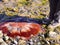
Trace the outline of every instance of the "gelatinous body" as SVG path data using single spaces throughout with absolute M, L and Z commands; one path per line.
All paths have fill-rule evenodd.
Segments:
M 36 35 L 41 31 L 41 26 L 40 25 L 36 23 L 32 23 L 20 22 L 9 22 L 5 23 L 0 26 L 0 31 L 1 29 L 4 34 L 6 33 L 8 36 L 14 37 L 18 36 L 22 37 L 27 38 L 31 37 L 31 35 L 35 36 Z

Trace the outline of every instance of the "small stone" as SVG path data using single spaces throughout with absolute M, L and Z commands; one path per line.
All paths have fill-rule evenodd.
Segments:
M 28 40 L 32 42 L 33 40 L 32 39 Z
M 32 45 L 35 43 L 31 42 L 29 43 Z
M 41 45 L 40 41 L 39 43 L 38 41 L 37 45 Z
M 8 44 L 4 42 L 0 45 L 8 45 Z
M 1 37 L 0 40 L 1 45 L 7 45 Z
M 3 42 L 4 42 L 2 38 L 0 38 L 0 43 Z
M 1 30 L 0 33 L 0 38 L 3 37 L 3 34 Z
M 20 41 L 19 39 L 18 45 L 26 45 L 26 41 L 21 39 Z
M 9 38 L 8 36 L 5 37 L 7 41 Z
M 56 38 L 57 37 L 57 33 L 52 31 L 51 32 L 50 30 L 49 35 L 51 38 Z
M 18 44 L 16 40 L 14 40 L 14 43 L 17 45 Z

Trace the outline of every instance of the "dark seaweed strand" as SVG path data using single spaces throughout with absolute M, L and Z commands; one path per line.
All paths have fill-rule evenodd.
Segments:
M 43 24 L 49 24 L 47 23 L 42 21 L 45 19 L 37 19 L 25 17 L 14 15 L 16 16 L 8 16 L 4 14 L 0 14 L 0 23 L 10 22 L 25 22 L 32 23 L 30 22 L 34 23 Z M 1 25 L 2 24 L 0 24 L 0 25 Z

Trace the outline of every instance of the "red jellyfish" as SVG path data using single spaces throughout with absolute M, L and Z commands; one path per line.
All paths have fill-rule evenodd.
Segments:
M 4 34 L 6 33 L 8 36 L 13 37 L 20 36 L 21 37 L 25 37 L 23 38 L 28 39 L 32 36 L 31 35 L 35 36 L 36 35 L 40 32 L 42 32 L 41 27 L 42 26 L 36 23 L 32 23 L 22 22 L 8 22 L 6 23 L 5 23 L 0 26 L 0 31 L 1 29 Z

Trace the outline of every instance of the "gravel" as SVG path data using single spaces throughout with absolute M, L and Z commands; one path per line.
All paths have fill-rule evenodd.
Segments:
M 46 1 L 47 3 L 44 3 L 45 1 L 41 2 L 43 1 L 41 0 L 27 0 L 29 1 L 24 0 L 26 1 L 22 0 L 23 1 L 20 0 L 22 2 L 18 2 L 20 1 L 18 0 L 19 1 L 15 0 L 9 0 L 11 1 L 7 0 L 2 0 L 4 1 L 0 1 L 0 13 L 4 13 L 9 16 L 17 15 L 20 16 L 27 16 L 33 18 L 41 18 L 47 15 L 48 17 L 49 11 L 49 6 L 47 1 L 47 0 Z M 39 33 L 38 35 L 33 37 L 28 40 L 24 40 L 19 37 L 19 36 L 15 38 L 12 38 L 8 36 L 7 35 L 2 33 L 2 31 L 0 31 L 0 45 L 60 45 L 60 27 L 55 27 L 57 28 L 52 31 L 51 29 L 46 29 L 46 32 L 42 32 L 41 34 Z M 43 15 L 43 16 L 42 17 L 42 15 Z

